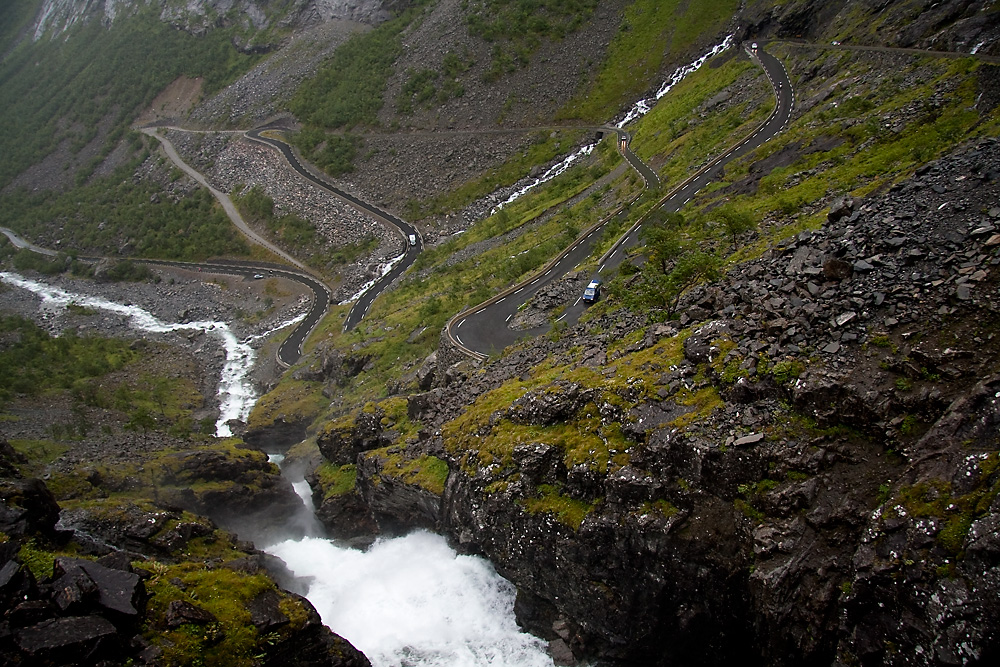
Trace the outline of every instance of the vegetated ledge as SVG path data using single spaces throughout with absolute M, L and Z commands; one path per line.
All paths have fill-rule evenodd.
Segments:
M 28 462 L 4 441 L 0 441 L 0 500 L 0 603 L 6 611 L 0 636 L 0 653 L 8 665 L 111 664 L 188 664 L 197 659 L 207 664 L 366 667 L 370 664 L 362 654 L 323 625 L 313 606 L 304 598 L 279 588 L 267 570 L 276 568 L 273 559 L 218 529 L 207 519 L 176 508 L 165 508 L 146 501 L 100 498 L 74 503 L 71 511 L 62 510 L 42 480 L 21 478 L 18 470 Z
M 405 423 L 374 404 L 347 428 L 348 439 L 371 437 L 367 450 L 348 452 L 343 465 L 357 464 L 355 487 L 376 486 L 383 468 L 365 469 L 363 462 L 377 450 L 412 461 L 428 455 L 449 463 L 445 488 L 415 525 L 434 524 L 463 550 L 484 555 L 518 587 L 517 617 L 526 628 L 550 640 L 561 660 L 597 659 L 610 664 L 722 664 L 736 659 L 753 664 L 897 664 L 902 656 L 922 656 L 922 664 L 954 664 L 996 656 L 1000 508 L 996 394 L 1000 387 L 1000 313 L 996 267 L 1000 265 L 999 142 L 987 138 L 920 169 L 915 176 L 865 201 L 835 200 L 821 229 L 802 232 L 682 298 L 677 321 L 657 324 L 623 310 L 601 310 L 573 329 L 522 344 L 466 376 L 438 376 L 436 387 L 408 399 Z M 414 519 L 400 514 L 397 527 Z

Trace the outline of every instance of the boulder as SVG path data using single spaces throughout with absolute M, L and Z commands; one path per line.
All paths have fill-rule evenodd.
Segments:
M 59 519 L 60 508 L 54 497 L 43 481 L 36 479 L 18 479 L 12 480 L 0 479 L 0 531 L 9 536 L 29 536 L 37 534 L 54 536 L 56 532 L 55 526 Z
M 53 664 L 95 664 L 103 660 L 115 660 L 121 653 L 121 643 L 114 625 L 103 617 L 95 615 L 49 619 L 20 630 L 16 634 L 16 643 L 27 659 L 36 665 Z
M 82 559 L 66 558 L 57 558 L 54 569 L 58 577 L 53 585 L 58 588 L 60 581 L 74 582 L 79 581 L 89 581 L 93 584 L 96 596 L 94 601 L 106 612 L 111 612 L 113 619 L 137 619 L 145 608 L 146 596 L 145 587 L 139 575 L 132 572 L 110 568 L 96 562 Z
M 185 600 L 172 600 L 168 605 L 165 615 L 165 620 L 168 627 L 172 629 L 177 628 L 185 624 L 204 625 L 217 622 L 217 618 L 212 613 Z

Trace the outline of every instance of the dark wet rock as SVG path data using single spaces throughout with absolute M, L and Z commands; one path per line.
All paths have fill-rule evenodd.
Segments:
M 370 542 L 379 532 L 379 527 L 369 506 L 359 490 L 355 488 L 348 492 L 323 498 L 321 492 L 314 493 L 314 502 L 317 508 L 316 517 L 326 528 L 332 537 L 355 544 L 364 545 Z
M 145 588 L 139 576 L 132 572 L 107 567 L 99 563 L 82 559 L 58 558 L 55 564 L 55 572 L 58 577 L 53 583 L 54 589 L 60 589 L 64 580 L 71 586 L 75 586 L 77 582 L 91 582 L 94 591 L 96 604 L 106 611 L 115 614 L 117 619 L 136 619 L 144 609 L 146 598 Z M 55 601 L 59 602 L 58 594 Z
M 388 445 L 392 440 L 385 436 L 382 422 L 385 413 L 378 407 L 372 412 L 361 411 L 354 419 L 344 423 L 335 422 L 330 425 L 317 436 L 317 444 L 325 459 L 336 465 L 354 464 L 360 453 Z
M 258 632 L 264 634 L 271 632 L 289 623 L 290 619 L 279 607 L 281 600 L 277 592 L 272 589 L 267 589 L 250 601 L 247 605 L 251 618 L 251 622 Z
M 185 624 L 205 625 L 217 622 L 217 618 L 212 613 L 185 600 L 172 600 L 168 605 L 165 615 L 165 620 L 168 628 L 177 628 Z
M 513 402 L 507 412 L 507 418 L 518 424 L 534 424 L 543 426 L 566 420 L 593 399 L 595 393 L 575 383 L 558 382 L 539 391 L 529 391 Z
M 283 667 L 288 664 L 303 667 L 371 667 L 371 663 L 365 656 L 346 640 L 330 631 L 322 622 L 314 607 L 305 598 L 292 594 L 307 610 L 308 616 L 304 627 L 290 638 L 274 646 L 270 647 L 263 661 L 264 667 Z
M 826 260 L 823 264 L 823 275 L 828 280 L 843 280 L 850 277 L 853 271 L 853 266 L 847 262 L 834 258 Z
M 718 348 L 713 346 L 715 341 L 729 332 L 728 323 L 717 321 L 702 326 L 695 330 L 684 342 L 684 353 L 686 358 L 693 363 L 710 363 L 718 353 Z
M 20 467 L 27 462 L 26 458 L 15 450 L 5 439 L 0 438 L 0 477 L 11 479 L 21 478 Z
M 555 447 L 541 443 L 514 446 L 512 454 L 514 463 L 524 476 L 535 484 L 546 483 L 557 483 L 566 480 L 566 471 L 561 450 Z
M 437 360 L 437 352 L 433 352 L 427 357 L 421 365 L 416 374 L 416 382 L 419 389 L 423 391 L 427 391 L 433 387 L 438 369 Z
M 829 222 L 836 222 L 851 215 L 855 205 L 855 201 L 852 197 L 846 196 L 835 199 L 830 206 L 827 218 Z
M 374 454 L 360 457 L 358 463 L 358 490 L 378 528 L 379 534 L 399 535 L 419 528 L 435 530 L 440 516 L 441 497 L 417 483 L 410 483 L 393 472 L 385 469 L 387 460 Z
M 26 659 L 35 664 L 96 664 L 103 660 L 113 660 L 121 655 L 122 649 L 120 638 L 114 625 L 100 616 L 89 615 L 85 616 L 50 619 L 20 630 L 16 634 L 16 642 Z
M 305 439 L 309 423 L 304 420 L 289 422 L 279 418 L 269 425 L 246 431 L 243 436 L 244 441 L 249 445 L 267 452 L 282 452 Z
M 42 481 L 37 479 L 16 480 L 0 479 L 0 531 L 10 536 L 29 536 L 35 534 L 51 536 L 55 535 L 55 526 L 59 519 L 59 507 L 53 495 Z

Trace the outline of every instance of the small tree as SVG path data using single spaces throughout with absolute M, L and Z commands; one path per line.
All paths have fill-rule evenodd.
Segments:
M 716 209 L 715 214 L 722 223 L 732 243 L 732 248 L 735 250 L 737 246 L 738 237 L 745 233 L 756 229 L 757 224 L 752 215 L 747 210 L 730 205 L 726 205 Z
M 680 298 L 684 291 L 703 280 L 715 280 L 719 274 L 719 265 L 718 260 L 714 255 L 698 250 L 687 253 L 676 262 L 673 269 L 666 277 L 664 298 L 667 303 L 667 318 L 671 317 L 676 309 Z

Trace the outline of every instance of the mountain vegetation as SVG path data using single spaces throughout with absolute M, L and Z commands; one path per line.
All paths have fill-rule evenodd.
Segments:
M 227 516 L 273 502 L 272 525 L 297 501 L 252 443 L 294 441 L 330 533 L 353 541 L 420 527 L 446 532 L 464 551 L 486 555 L 519 588 L 518 619 L 546 640 L 562 664 L 885 664 L 985 664 L 997 654 L 998 458 L 997 422 L 1000 106 L 1000 10 L 991 3 L 754 1 L 420 0 L 372 4 L 384 17 L 358 29 L 316 67 L 285 72 L 300 83 L 269 120 L 314 167 L 419 225 L 424 250 L 405 274 L 376 299 L 357 327 L 345 331 L 346 304 L 332 306 L 304 345 L 304 359 L 268 382 L 241 438 L 213 438 L 201 387 L 190 374 L 150 366 L 160 347 L 71 332 L 54 337 L 22 318 L 0 321 L 0 423 L 39 399 L 63 406 L 65 418 L 2 451 L 7 478 L 40 476 L 81 535 L 96 534 L 110 544 L 152 516 L 156 527 L 125 545 L 139 555 L 151 602 L 110 659 L 139 660 L 138 646 L 154 646 L 168 664 L 280 664 L 299 637 L 319 634 L 307 603 L 274 587 L 249 550 L 193 513 Z M 210 195 L 164 163 L 129 125 L 179 75 L 203 78 L 202 96 L 177 124 L 211 132 L 251 121 L 252 112 L 198 116 L 227 85 L 254 87 L 280 52 L 323 23 L 301 3 L 268 3 L 259 26 L 213 9 L 170 25 L 152 1 L 107 25 L 96 18 L 33 42 L 28 35 L 40 3 L 23 0 L 0 7 L 0 95 L 11 120 L 0 132 L 0 225 L 64 253 L 51 261 L 4 246 L 3 262 L 17 270 L 87 276 L 83 255 L 200 259 L 252 254 Z M 273 199 L 253 178 L 262 155 L 234 140 L 187 149 L 202 170 L 230 186 L 246 219 L 313 266 L 372 271 L 386 253 L 374 223 L 329 255 L 317 255 L 320 223 Z M 508 321 L 522 339 L 479 360 L 465 355 L 445 328 L 455 315 L 538 275 L 562 250 L 600 225 L 591 253 L 574 270 L 521 303 Z M 794 92 L 793 114 L 779 135 L 731 161 L 675 213 L 661 207 L 677 185 L 749 136 L 775 108 L 772 84 L 743 47 L 754 41 L 780 60 Z M 90 554 L 86 542 L 62 543 L 40 523 L 21 535 L 5 524 L 0 542 L 35 579 L 52 578 L 57 559 Z M 650 109 L 628 125 L 631 148 L 663 184 L 653 190 L 623 158 L 609 125 L 643 97 Z M 592 277 L 603 280 L 602 298 L 569 326 L 564 316 Z M 731 35 L 732 45 L 654 98 L 663 81 Z M 604 269 L 612 243 L 638 224 L 640 240 L 617 270 Z M 512 192 L 579 150 L 576 163 L 499 207 Z M 103 451 L 117 438 L 129 451 L 84 463 L 72 451 Z M 253 610 L 262 604 L 286 621 L 269 626 Z M 25 510 L 20 480 L 2 497 Z

